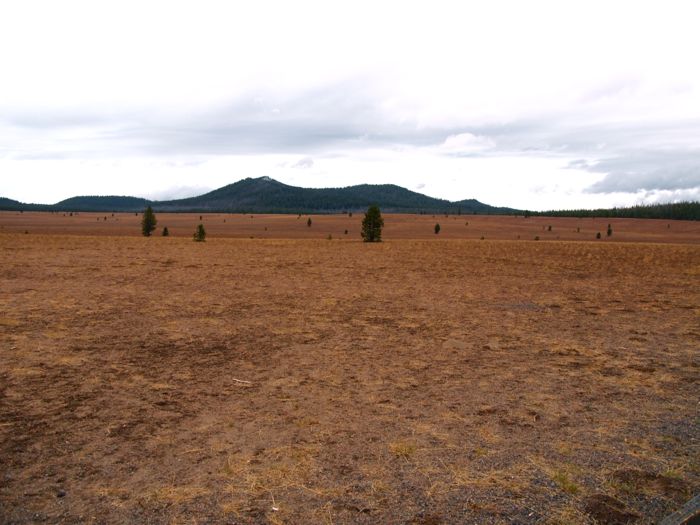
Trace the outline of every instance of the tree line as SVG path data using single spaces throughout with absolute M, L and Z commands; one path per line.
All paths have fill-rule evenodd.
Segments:
M 542 212 L 534 212 L 526 211 L 525 216 L 531 215 L 536 216 L 573 217 L 630 218 L 660 219 L 673 220 L 700 220 L 700 202 L 684 201 L 684 202 L 659 204 L 637 205 L 629 207 L 625 207 L 605 209 L 585 209 L 563 210 L 554 210 Z

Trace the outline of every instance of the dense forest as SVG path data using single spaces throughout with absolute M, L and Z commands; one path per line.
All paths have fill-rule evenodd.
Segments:
M 524 212 L 527 214 L 545 216 L 588 217 L 623 218 L 641 218 L 674 220 L 700 220 L 700 202 L 685 201 L 685 202 L 643 205 L 638 205 L 630 207 L 626 207 L 606 209 L 592 209 L 560 210 L 541 212 Z

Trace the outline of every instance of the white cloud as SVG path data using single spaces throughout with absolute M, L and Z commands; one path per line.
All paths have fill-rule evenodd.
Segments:
M 302 158 L 292 165 L 293 168 L 308 169 L 313 167 L 314 163 L 313 159 L 310 157 L 305 157 L 303 158 Z
M 170 200 L 181 199 L 201 195 L 213 190 L 214 188 L 203 186 L 174 186 L 143 195 L 146 198 L 150 200 Z
M 450 154 L 457 155 L 466 155 L 485 152 L 495 147 L 495 142 L 491 139 L 487 137 L 477 136 L 470 133 L 461 133 L 456 135 L 451 135 L 447 137 L 440 147 L 440 151 Z

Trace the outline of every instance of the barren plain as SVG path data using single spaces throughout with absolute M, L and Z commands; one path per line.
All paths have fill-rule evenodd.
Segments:
M 655 523 L 700 491 L 699 419 L 700 277 L 700 225 L 691 222 L 458 216 L 387 216 L 383 244 L 359 242 L 359 216 L 314 216 L 311 228 L 304 217 L 204 215 L 207 243 L 191 242 L 198 215 L 158 215 L 159 227 L 168 226 L 173 236 L 142 238 L 134 215 L 0 213 L 0 522 L 5 523 L 577 523 Z M 605 239 L 606 224 L 612 223 L 614 236 Z M 443 227 L 439 237 L 431 229 L 436 221 Z
M 700 221 L 684 221 L 625 219 L 509 216 L 467 215 L 428 215 L 384 214 L 385 226 L 383 235 L 385 240 L 440 240 L 444 239 L 533 240 L 537 237 L 542 240 L 596 241 L 596 234 L 601 233 L 601 242 L 639 242 L 700 244 Z M 328 239 L 357 241 L 360 237 L 362 214 L 346 215 L 292 215 L 157 213 L 158 223 L 154 236 L 161 235 L 162 227 L 168 227 L 171 236 L 191 238 L 198 224 L 202 222 L 209 236 L 220 238 L 290 239 Z M 0 211 L 0 233 L 59 234 L 102 236 L 134 236 L 140 233 L 141 214 L 127 213 L 78 213 L 6 212 Z M 606 234 L 608 224 L 612 226 L 613 234 L 609 239 Z M 433 232 L 436 222 L 441 228 L 438 236 Z M 306 226 L 309 218 L 313 221 L 311 226 Z

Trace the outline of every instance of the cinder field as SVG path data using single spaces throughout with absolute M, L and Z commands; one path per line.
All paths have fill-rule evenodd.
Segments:
M 206 243 L 191 242 L 199 216 L 158 214 L 159 228 L 167 225 L 173 236 L 142 238 L 134 214 L 80 214 L 76 216 L 0 212 L 0 523 L 375 523 L 432 525 L 454 523 L 655 523 L 700 491 L 700 372 L 700 223 L 677 221 L 456 216 L 387 216 L 383 244 L 359 242 L 360 216 L 313 216 L 310 228 L 305 216 L 205 215 Z M 605 238 L 606 224 L 612 223 L 613 237 Z

